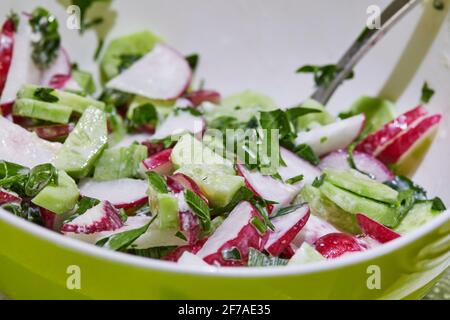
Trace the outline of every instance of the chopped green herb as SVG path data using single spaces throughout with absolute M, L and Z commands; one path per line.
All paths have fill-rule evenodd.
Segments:
M 324 183 L 325 175 L 326 174 L 322 174 L 321 176 L 315 178 L 312 184 L 313 187 L 318 188 Z
M 328 139 L 329 138 L 325 136 L 320 138 L 320 142 L 321 144 L 325 143 Z
M 126 231 L 119 233 L 114 234 L 106 238 L 99 240 L 95 245 L 103 247 L 113 250 L 118 251 L 124 251 L 137 239 L 148 230 L 149 227 L 155 220 L 157 216 L 156 214 L 148 223 L 143 226 L 139 228 Z
M 416 184 L 411 180 L 408 178 L 404 176 L 397 176 L 392 180 L 384 183 L 386 184 L 386 185 L 399 192 L 406 190 L 412 190 L 414 193 L 414 197 L 416 201 L 422 201 L 427 200 L 427 194 L 425 190 L 420 186 Z
M 99 17 L 96 17 L 91 20 L 87 21 L 86 19 L 86 15 L 88 11 L 92 6 L 95 2 L 106 2 L 110 0 L 72 0 L 72 5 L 77 5 L 80 9 L 80 32 L 81 34 L 85 32 L 85 31 L 89 29 L 97 26 L 103 22 L 103 18 Z
M 424 82 L 422 89 L 421 100 L 422 103 L 429 103 L 429 102 L 433 96 L 435 92 L 434 90 L 429 87 L 427 82 Z
M 201 226 L 204 231 L 209 231 L 211 227 L 211 221 L 210 210 L 208 206 L 203 199 L 199 197 L 196 193 L 195 193 L 187 188 L 184 192 L 185 201 L 192 210 L 195 215 L 199 218 Z
M 104 45 L 104 39 L 99 39 L 98 42 L 94 55 L 94 60 L 98 60 L 99 57 Z
M 242 186 L 233 196 L 229 203 L 224 207 L 220 208 L 217 208 L 213 210 L 213 214 L 217 215 L 232 211 L 240 202 L 244 201 L 248 201 L 254 197 L 254 193 L 248 188 L 244 186 Z
M 288 184 L 295 184 L 303 180 L 305 175 L 301 174 L 290 178 L 285 181 Z
M 46 69 L 54 62 L 58 55 L 61 41 L 58 29 L 58 22 L 55 16 L 51 15 L 47 10 L 41 7 L 38 7 L 33 11 L 29 20 L 29 23 L 34 33 L 39 34 L 39 40 L 32 43 L 33 48 L 32 57 L 34 63 L 41 69 Z
M 320 160 L 309 145 L 307 144 L 300 144 L 294 150 L 297 155 L 312 164 L 316 166 L 320 163 Z
M 156 125 L 158 120 L 158 114 L 154 105 L 150 103 L 146 103 L 129 110 L 130 115 L 127 120 L 127 126 L 130 131 L 134 130 L 144 125 Z
M 258 232 L 260 235 L 264 235 L 267 231 L 267 227 L 259 218 L 255 217 L 253 217 L 250 222 L 253 226 Z
M 0 207 L 6 210 L 19 217 L 31 222 L 39 224 L 42 224 L 39 207 L 38 207 L 27 201 L 23 201 L 21 204 L 17 203 L 9 203 L 1 205 Z
M 164 246 L 162 247 L 154 247 L 146 249 L 128 249 L 127 251 L 128 253 L 143 257 L 155 259 L 160 259 L 168 254 L 175 249 L 176 249 L 176 246 Z
M 56 185 L 58 180 L 58 174 L 56 168 L 51 164 L 42 164 L 32 168 L 29 174 L 28 179 L 25 185 L 24 192 L 26 196 L 31 197 L 35 196 L 43 189 L 48 185 Z
M 187 241 L 187 239 L 185 235 L 180 231 L 176 231 L 178 232 L 174 235 L 177 237 L 185 241 Z
M 442 0 L 434 0 L 433 3 L 433 7 L 437 10 L 442 11 L 445 7 L 444 1 Z
M 13 23 L 14 31 L 17 31 L 20 21 L 19 15 L 16 12 L 12 11 L 11 11 L 9 15 L 7 16 L 7 20 L 9 20 Z
M 83 214 L 88 210 L 94 207 L 100 203 L 100 200 L 83 196 L 79 201 L 76 208 L 75 215 L 79 215 Z
M 157 173 L 153 171 L 149 171 L 147 172 L 146 172 L 149 183 L 155 190 L 156 192 L 161 193 L 168 193 L 168 188 L 166 182 L 162 176 L 161 176 Z
M 432 199 L 432 210 L 439 211 L 445 211 L 446 209 L 446 207 L 442 200 L 438 197 L 434 197 L 436 198 Z
M 272 219 L 289 214 L 306 205 L 304 204 L 306 203 L 299 203 L 301 204 L 297 204 L 286 207 L 279 210 L 278 211 L 271 215 L 270 219 Z
M 287 265 L 287 264 L 289 260 L 271 256 L 268 256 L 257 250 L 253 248 L 250 248 L 249 251 L 248 266 L 251 267 L 259 267 L 278 266 L 282 266 Z
M 142 58 L 142 55 L 140 54 L 123 54 L 119 56 L 120 62 L 120 63 L 118 67 L 119 73 L 120 73 L 129 68 L 137 61 Z
M 229 249 L 225 249 L 221 252 L 223 259 L 228 260 L 240 260 L 241 258 L 241 253 L 238 248 L 234 247 L 233 247 Z
M 38 100 L 50 103 L 55 103 L 59 101 L 59 98 L 56 96 L 52 94 L 53 92 L 54 94 L 55 90 L 51 88 L 47 88 L 42 87 L 35 89 L 33 96 Z
M 337 65 L 329 64 L 327 65 L 321 65 L 323 66 L 315 65 L 305 65 L 296 70 L 297 73 L 310 73 L 314 75 L 314 79 L 316 86 L 322 86 L 320 85 L 328 86 L 340 71 Z M 345 80 L 354 78 L 354 73 L 352 70 L 346 78 Z
M 199 55 L 195 53 L 190 55 L 189 55 L 185 57 L 193 73 L 194 72 L 195 72 L 198 65 L 199 59 Z

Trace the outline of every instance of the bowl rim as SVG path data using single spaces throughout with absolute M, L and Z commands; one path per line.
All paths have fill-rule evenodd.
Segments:
M 350 266 L 370 260 L 392 252 L 415 241 L 415 240 L 436 229 L 443 225 L 445 222 L 450 221 L 450 210 L 447 210 L 413 232 L 377 247 L 366 251 L 344 256 L 333 260 L 318 262 L 302 265 L 292 265 L 281 267 L 255 267 L 251 268 L 245 267 L 202 267 L 177 264 L 173 262 L 147 258 L 120 252 L 112 251 L 68 237 L 18 217 L 0 208 L 0 220 L 14 227 L 18 228 L 64 249 L 69 250 L 98 259 L 102 258 L 112 263 L 117 263 L 136 267 L 148 270 L 154 270 L 164 272 L 202 276 L 235 277 L 257 278 L 264 277 L 276 277 L 308 274 L 329 271 L 333 269 Z

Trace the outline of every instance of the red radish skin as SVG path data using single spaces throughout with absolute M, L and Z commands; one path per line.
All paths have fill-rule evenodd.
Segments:
M 55 61 L 42 73 L 40 83 L 42 86 L 51 87 L 55 89 L 63 89 L 66 85 L 71 79 L 72 68 L 69 56 L 67 52 L 61 47 L 59 51 L 58 55 Z
M 173 165 L 170 158 L 171 157 L 172 149 L 167 149 L 153 155 L 146 159 L 141 162 L 143 166 L 145 171 L 153 171 L 161 175 L 169 175 L 174 171 Z
M 352 252 L 356 252 L 363 251 L 363 247 L 359 244 L 357 239 L 350 235 L 343 233 L 332 233 L 324 236 L 320 238 L 316 241 L 315 247 L 318 252 L 322 254 L 325 258 L 330 259 L 337 258 L 345 254 Z
M 356 217 L 359 225 L 362 231 L 368 236 L 376 240 L 381 243 L 385 243 L 400 237 L 400 235 L 388 228 L 374 220 L 362 214 L 357 214 Z
M 195 254 L 199 251 L 200 251 L 204 244 L 208 239 L 206 238 L 196 242 L 196 243 L 191 245 L 181 246 L 175 249 L 161 259 L 168 261 L 177 262 L 184 252 L 189 252 L 193 254 Z
M 210 102 L 215 104 L 219 104 L 221 100 L 221 95 L 217 91 L 211 90 L 198 90 L 190 93 L 186 95 L 186 99 L 187 99 L 192 103 L 194 107 L 196 107 L 200 105 L 204 102 Z
M 187 239 L 189 244 L 193 244 L 197 242 L 201 231 L 200 224 L 198 218 L 190 211 L 184 211 L 179 213 L 180 229 L 182 231 L 187 233 Z
M 88 210 L 82 215 L 67 223 L 62 226 L 61 232 L 66 233 L 77 233 L 90 234 L 99 232 L 104 231 L 113 231 L 122 227 L 123 223 L 119 214 L 116 208 L 107 201 L 105 201 L 92 208 Z
M 354 150 L 353 155 L 354 163 L 358 170 L 360 170 L 373 176 L 377 181 L 382 182 L 388 181 L 394 178 L 393 173 L 380 161 L 374 157 L 366 153 L 355 151 Z M 344 150 L 337 150 L 324 157 L 321 161 L 319 166 L 322 170 L 326 168 L 345 169 L 351 169 L 348 158 L 348 152 Z
M 401 135 L 385 148 L 378 156 L 379 159 L 386 164 L 393 164 L 400 160 L 401 157 L 408 152 L 408 151 L 413 145 L 434 128 L 438 126 L 442 118 L 441 114 L 437 114 L 425 118 L 421 120 L 418 124 L 411 128 Z
M 397 137 L 404 132 L 420 119 L 424 117 L 427 113 L 427 110 L 421 106 L 417 106 L 417 107 L 401 115 L 392 121 L 386 124 L 380 129 L 374 133 L 370 134 L 363 140 L 358 144 L 355 150 L 367 153 L 376 156 L 382 152 L 384 148 L 392 142 Z
M 59 74 L 55 74 L 50 80 L 48 84 L 49 87 L 56 89 L 62 89 L 66 86 L 67 82 L 71 80 L 71 75 Z
M 115 207 L 118 209 L 130 210 L 131 209 L 137 208 L 147 203 L 148 203 L 148 197 L 143 197 L 141 198 L 131 202 L 125 203 L 118 203 L 114 204 L 114 208 Z
M 284 259 L 290 259 L 294 256 L 295 252 L 294 246 L 290 245 L 288 246 L 287 246 L 285 250 L 280 254 L 280 257 Z
M 305 242 L 313 246 L 319 238 L 327 234 L 339 232 L 340 231 L 328 222 L 316 216 L 311 214 L 306 224 L 294 240 L 293 243 L 295 246 L 300 247 L 304 241 Z
M 271 220 L 276 230 L 270 233 L 269 238 L 265 246 L 265 250 L 273 256 L 278 256 L 285 251 L 307 222 L 310 215 L 310 211 L 309 207 L 305 205 L 293 212 L 286 215 L 275 218 Z
M 0 36 L 0 97 L 2 93 L 7 79 L 8 74 L 11 64 L 13 54 L 14 42 L 14 24 L 12 20 L 8 20 L 3 24 Z
M 225 266 L 241 266 L 245 265 L 248 259 L 249 248 L 254 248 L 261 251 L 268 239 L 269 231 L 262 236 L 251 223 L 251 219 L 255 217 L 261 219 L 255 208 L 249 202 L 241 202 L 238 206 L 237 205 L 225 220 L 209 238 L 197 255 L 209 264 Z M 237 260 L 225 260 L 222 254 L 223 250 L 229 250 L 234 248 L 238 249 L 241 257 Z
M 67 218 L 67 214 L 59 215 L 44 208 L 40 207 L 39 208 L 39 212 L 42 223 L 43 226 L 48 229 L 59 232 L 64 222 Z
M 140 143 L 148 148 L 148 156 L 151 156 L 164 150 L 164 144 L 162 143 L 157 143 L 153 142 L 147 140 Z
M 12 110 L 14 103 L 15 102 L 11 102 L 9 103 L 5 103 L 0 105 L 0 115 L 4 115 L 2 116 L 6 117 L 12 114 Z
M 2 205 L 8 203 L 20 203 L 22 200 L 17 194 L 10 192 L 1 188 L 0 189 L 0 205 Z
M 52 141 L 67 137 L 74 128 L 74 124 L 70 123 L 69 124 L 53 125 L 30 128 L 29 130 L 36 133 L 40 138 L 47 140 Z

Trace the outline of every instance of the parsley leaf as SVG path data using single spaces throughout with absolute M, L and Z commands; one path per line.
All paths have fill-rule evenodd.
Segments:
M 41 101 L 51 103 L 55 103 L 59 101 L 59 98 L 56 96 L 52 94 L 53 92 L 54 94 L 55 90 L 51 88 L 47 88 L 41 87 L 35 90 L 33 96 L 37 99 Z
M 195 72 L 199 62 L 199 55 L 195 53 L 190 55 L 189 55 L 185 57 L 185 58 L 189 65 L 193 73 Z
M 441 211 L 445 211 L 446 209 L 446 207 L 442 200 L 438 197 L 434 197 L 436 198 L 432 199 L 432 210 Z
M 38 7 L 33 11 L 29 20 L 29 23 L 34 33 L 39 34 L 39 40 L 32 43 L 33 48 L 32 57 L 33 62 L 41 69 L 47 69 L 55 60 L 59 53 L 61 39 L 58 30 L 58 22 L 55 16 L 51 15 L 47 10 L 41 7 Z
M 294 152 L 300 157 L 304 159 L 310 163 L 316 166 L 320 163 L 320 159 L 317 156 L 312 149 L 310 145 L 306 144 L 300 144 L 295 148 Z
M 429 87 L 427 82 L 424 82 L 423 86 L 421 92 L 422 90 L 421 98 L 421 102 L 426 104 L 429 103 L 429 102 L 433 96 L 435 92 L 432 88 Z
M 149 184 L 159 193 L 168 193 L 168 188 L 166 182 L 163 177 L 162 177 L 157 173 L 153 171 L 149 171 L 147 172 L 146 172 Z
M 335 77 L 340 70 L 337 65 L 331 64 L 325 65 L 305 65 L 297 69 L 296 73 L 310 73 L 314 75 L 314 79 L 316 86 L 322 86 L 320 85 L 328 86 Z M 355 76 L 353 70 L 347 77 L 346 79 L 351 79 Z

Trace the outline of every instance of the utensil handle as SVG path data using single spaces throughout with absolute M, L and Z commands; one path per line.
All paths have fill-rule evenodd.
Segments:
M 358 62 L 390 29 L 398 21 L 407 13 L 418 4 L 421 0 L 393 0 L 380 15 L 380 28 L 369 29 L 368 27 L 365 28 L 351 46 L 340 59 L 337 65 L 337 72 L 332 81 L 327 84 L 323 84 L 317 87 L 311 98 L 325 105 L 339 86 L 348 76 Z

